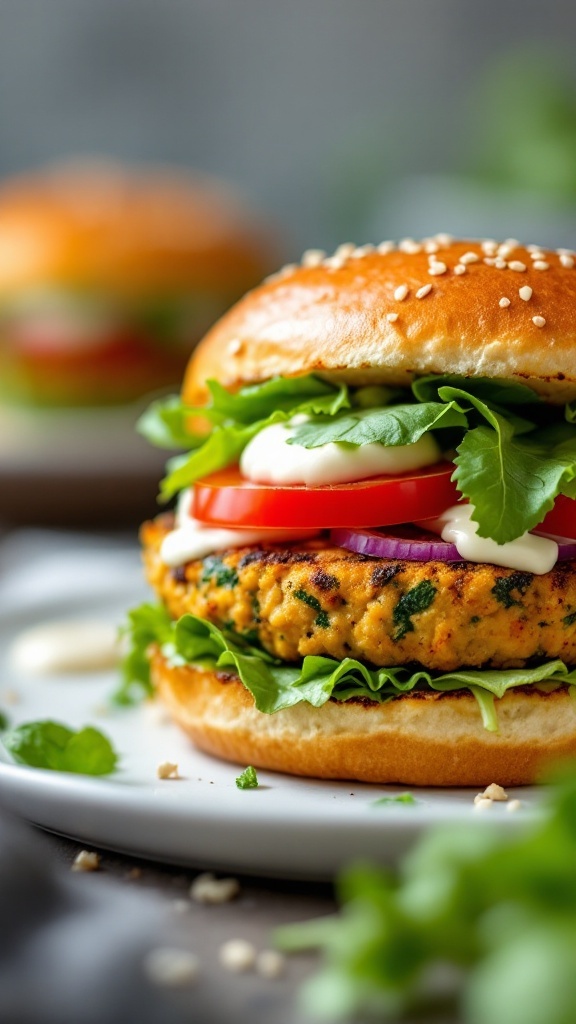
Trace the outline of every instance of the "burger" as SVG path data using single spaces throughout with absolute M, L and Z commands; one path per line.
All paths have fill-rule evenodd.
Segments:
M 0 187 L 0 517 L 5 521 L 77 526 L 130 523 L 153 511 L 156 483 L 164 461 L 135 434 L 135 424 L 151 393 L 168 392 L 178 387 L 192 349 L 213 322 L 273 266 L 275 244 L 269 231 L 226 187 L 205 178 L 161 168 L 132 168 L 108 162 L 76 162 L 49 167 L 5 181 Z
M 0 394 L 3 401 L 41 406 L 98 406 L 129 402 L 154 389 L 178 386 L 192 348 L 209 326 L 269 269 L 269 243 L 260 226 L 222 187 L 177 171 L 126 168 L 110 163 L 69 163 L 8 180 L 0 190 Z
M 153 404 L 140 427 L 153 442 L 186 450 L 171 458 L 160 490 L 164 500 L 177 496 L 177 507 L 142 526 L 146 574 L 159 600 L 130 613 L 131 644 L 122 695 L 155 691 L 198 748 L 231 761 L 304 776 L 434 786 L 518 785 L 533 782 L 548 762 L 576 752 L 576 254 L 506 241 L 458 241 L 442 234 L 432 238 L 364 246 L 342 245 L 331 257 L 314 249 L 246 295 L 210 330 L 190 360 L 181 396 Z

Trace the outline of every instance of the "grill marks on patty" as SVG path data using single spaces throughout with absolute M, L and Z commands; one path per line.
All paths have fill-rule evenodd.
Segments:
M 159 560 L 159 545 L 171 524 L 161 518 L 144 526 L 142 531 L 148 579 L 174 617 L 190 612 L 235 631 L 287 661 L 297 661 L 307 654 L 326 655 L 339 659 L 349 656 L 376 665 L 418 664 L 445 672 L 464 666 L 502 668 L 520 666 L 536 659 L 560 657 L 569 664 L 576 664 L 576 562 L 559 563 L 548 575 L 538 576 L 484 564 L 403 561 L 371 558 L 336 548 L 323 538 L 294 545 L 252 547 L 220 552 L 172 571 Z

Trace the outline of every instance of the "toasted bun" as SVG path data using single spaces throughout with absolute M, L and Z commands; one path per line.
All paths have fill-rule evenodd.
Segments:
M 176 721 L 202 750 L 230 761 L 302 776 L 424 786 L 484 786 L 496 781 L 504 786 L 532 784 L 550 762 L 576 754 L 576 706 L 566 687 L 546 693 L 529 686 L 509 691 L 497 704 L 500 731 L 496 734 L 484 730 L 476 699 L 466 691 L 451 693 L 410 693 L 383 704 L 355 701 L 326 703 L 321 709 L 303 703 L 268 716 L 255 709 L 252 697 L 237 678 L 195 666 L 171 667 L 157 650 L 152 659 L 152 678 L 159 694 Z
M 441 241 L 424 244 L 409 243 L 382 253 L 370 246 L 350 252 L 344 247 L 332 258 L 321 260 L 319 255 L 305 254 L 302 266 L 287 268 L 250 293 L 216 324 L 193 356 L 184 383 L 184 397 L 196 404 L 206 399 L 205 380 L 214 377 L 230 389 L 279 374 L 293 376 L 316 371 L 355 384 L 408 385 L 417 374 L 453 374 L 521 381 L 551 401 L 561 403 L 576 397 L 576 267 L 568 252 L 543 251 L 510 243 L 495 244 L 437 238 Z
M 206 289 L 237 296 L 258 281 L 270 266 L 270 240 L 228 191 L 204 180 L 171 171 L 124 169 L 113 164 L 69 164 L 11 180 L 0 189 L 0 296 L 24 289 L 51 286 L 84 286 L 132 296 L 153 289 L 157 293 Z

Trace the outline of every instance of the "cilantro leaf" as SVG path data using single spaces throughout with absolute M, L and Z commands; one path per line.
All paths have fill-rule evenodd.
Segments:
M 88 726 L 76 731 L 58 722 L 45 720 L 22 724 L 4 735 L 2 741 L 7 749 L 18 763 L 33 767 L 94 776 L 107 775 L 115 770 L 118 758 L 109 740 L 98 729 Z
M 256 769 L 252 766 L 248 766 L 235 780 L 237 788 L 242 789 L 251 789 L 258 788 L 259 786 Z
M 376 807 L 376 806 L 405 805 L 416 805 L 418 802 L 411 792 L 407 792 L 391 796 L 383 796 L 371 802 L 370 806 Z
M 388 407 L 354 411 L 327 421 L 311 421 L 296 428 L 288 442 L 308 448 L 316 448 L 328 443 L 341 442 L 357 446 L 373 443 L 379 443 L 389 446 L 400 446 L 416 443 L 426 431 L 448 427 L 466 427 L 467 421 L 465 414 L 456 403 L 429 402 L 420 404 L 401 404 Z

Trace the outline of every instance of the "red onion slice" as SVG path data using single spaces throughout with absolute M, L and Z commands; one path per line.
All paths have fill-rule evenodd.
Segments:
M 421 561 L 438 560 L 448 562 L 463 560 L 455 545 L 443 541 L 435 534 L 410 524 L 390 528 L 357 530 L 342 528 L 330 530 L 330 538 L 338 546 L 361 554 L 382 558 Z M 540 534 L 558 542 L 558 561 L 576 559 L 576 541 L 547 534 Z

